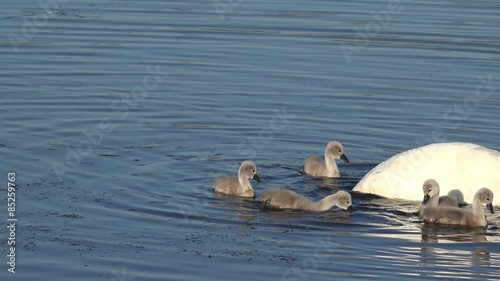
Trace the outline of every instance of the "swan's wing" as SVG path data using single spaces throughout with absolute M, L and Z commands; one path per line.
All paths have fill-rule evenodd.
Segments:
M 275 209 L 294 209 L 298 210 L 305 209 L 305 202 L 308 202 L 307 199 L 294 192 L 290 190 L 283 190 L 278 189 L 274 190 L 267 190 L 261 193 L 260 199 L 261 203 L 268 208 Z
M 307 158 L 304 161 L 304 172 L 310 175 L 315 176 L 322 176 L 326 174 L 326 167 L 324 157 L 312 156 Z
M 215 185 L 215 191 L 218 192 L 228 194 L 235 194 L 239 192 L 239 182 L 237 178 L 235 177 L 219 177 L 216 181 L 214 185 Z
M 435 224 L 458 225 L 467 225 L 467 222 L 470 215 L 473 215 L 468 211 L 454 207 L 428 207 L 424 208 L 422 216 L 424 222 L 429 223 Z

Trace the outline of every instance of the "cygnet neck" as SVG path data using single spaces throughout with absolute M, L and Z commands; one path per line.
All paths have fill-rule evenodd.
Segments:
M 476 194 L 476 196 L 474 198 L 472 209 L 474 216 L 479 217 L 477 216 L 485 217 L 485 213 L 484 208 Z
M 324 154 L 325 160 L 326 169 L 328 172 L 329 176 L 334 176 L 338 174 L 339 174 L 338 167 L 335 160 L 335 157 L 330 154 L 326 151 L 325 152 L 325 156 Z
M 311 204 L 311 209 L 317 211 L 325 211 L 330 209 L 334 206 L 337 205 L 338 198 L 338 194 L 332 194 L 334 195 L 330 195 L 324 198 L 318 202 L 314 203 Z
M 251 184 L 249 180 L 246 176 L 242 175 L 241 171 L 239 171 L 238 175 L 238 179 L 239 183 L 243 190 L 252 189 L 253 189 Z

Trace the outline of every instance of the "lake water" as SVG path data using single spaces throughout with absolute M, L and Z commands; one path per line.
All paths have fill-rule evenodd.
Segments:
M 424 226 L 414 214 L 420 202 L 393 200 L 353 194 L 354 214 L 335 209 L 322 213 L 286 212 L 262 212 L 254 200 L 214 197 L 212 183 L 217 176 L 235 174 L 242 160 L 255 161 L 262 184 L 253 183 L 257 193 L 269 188 L 290 188 L 316 201 L 338 190 L 350 190 L 372 167 L 398 152 L 431 142 L 457 141 L 472 142 L 499 150 L 500 70 L 499 2 L 495 1 L 279 1 L 20 1 L 1 4 L 0 76 L 1 174 L 6 185 L 8 172 L 16 173 L 16 274 L 8 273 L 7 229 L 2 231 L 0 280 L 318 280 L 417 280 L 496 280 L 500 279 L 499 207 L 485 230 Z M 351 164 L 338 163 L 343 178 L 332 180 L 314 179 L 301 174 L 302 161 L 307 155 L 322 154 L 327 141 L 341 140 Z M 7 187 L 1 193 L 0 221 L 7 226 Z

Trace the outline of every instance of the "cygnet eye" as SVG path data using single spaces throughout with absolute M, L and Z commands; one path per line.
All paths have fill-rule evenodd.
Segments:
M 338 152 L 341 153 L 342 151 L 341 152 L 340 148 Z
M 255 173 L 255 169 L 253 169 L 252 172 Z

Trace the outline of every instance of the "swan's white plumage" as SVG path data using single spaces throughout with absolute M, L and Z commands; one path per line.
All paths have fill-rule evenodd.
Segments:
M 397 154 L 378 165 L 363 177 L 354 188 L 353 191 L 378 195 L 384 197 L 420 201 L 422 197 L 421 186 L 426 179 L 433 178 L 439 182 L 441 192 L 445 194 L 452 190 L 458 189 L 462 192 L 465 202 L 472 203 L 475 194 L 479 187 L 488 186 L 495 194 L 500 194 L 500 152 L 470 143 L 457 143 L 436 143 L 413 149 Z M 500 195 L 494 199 L 493 205 L 500 205 Z

